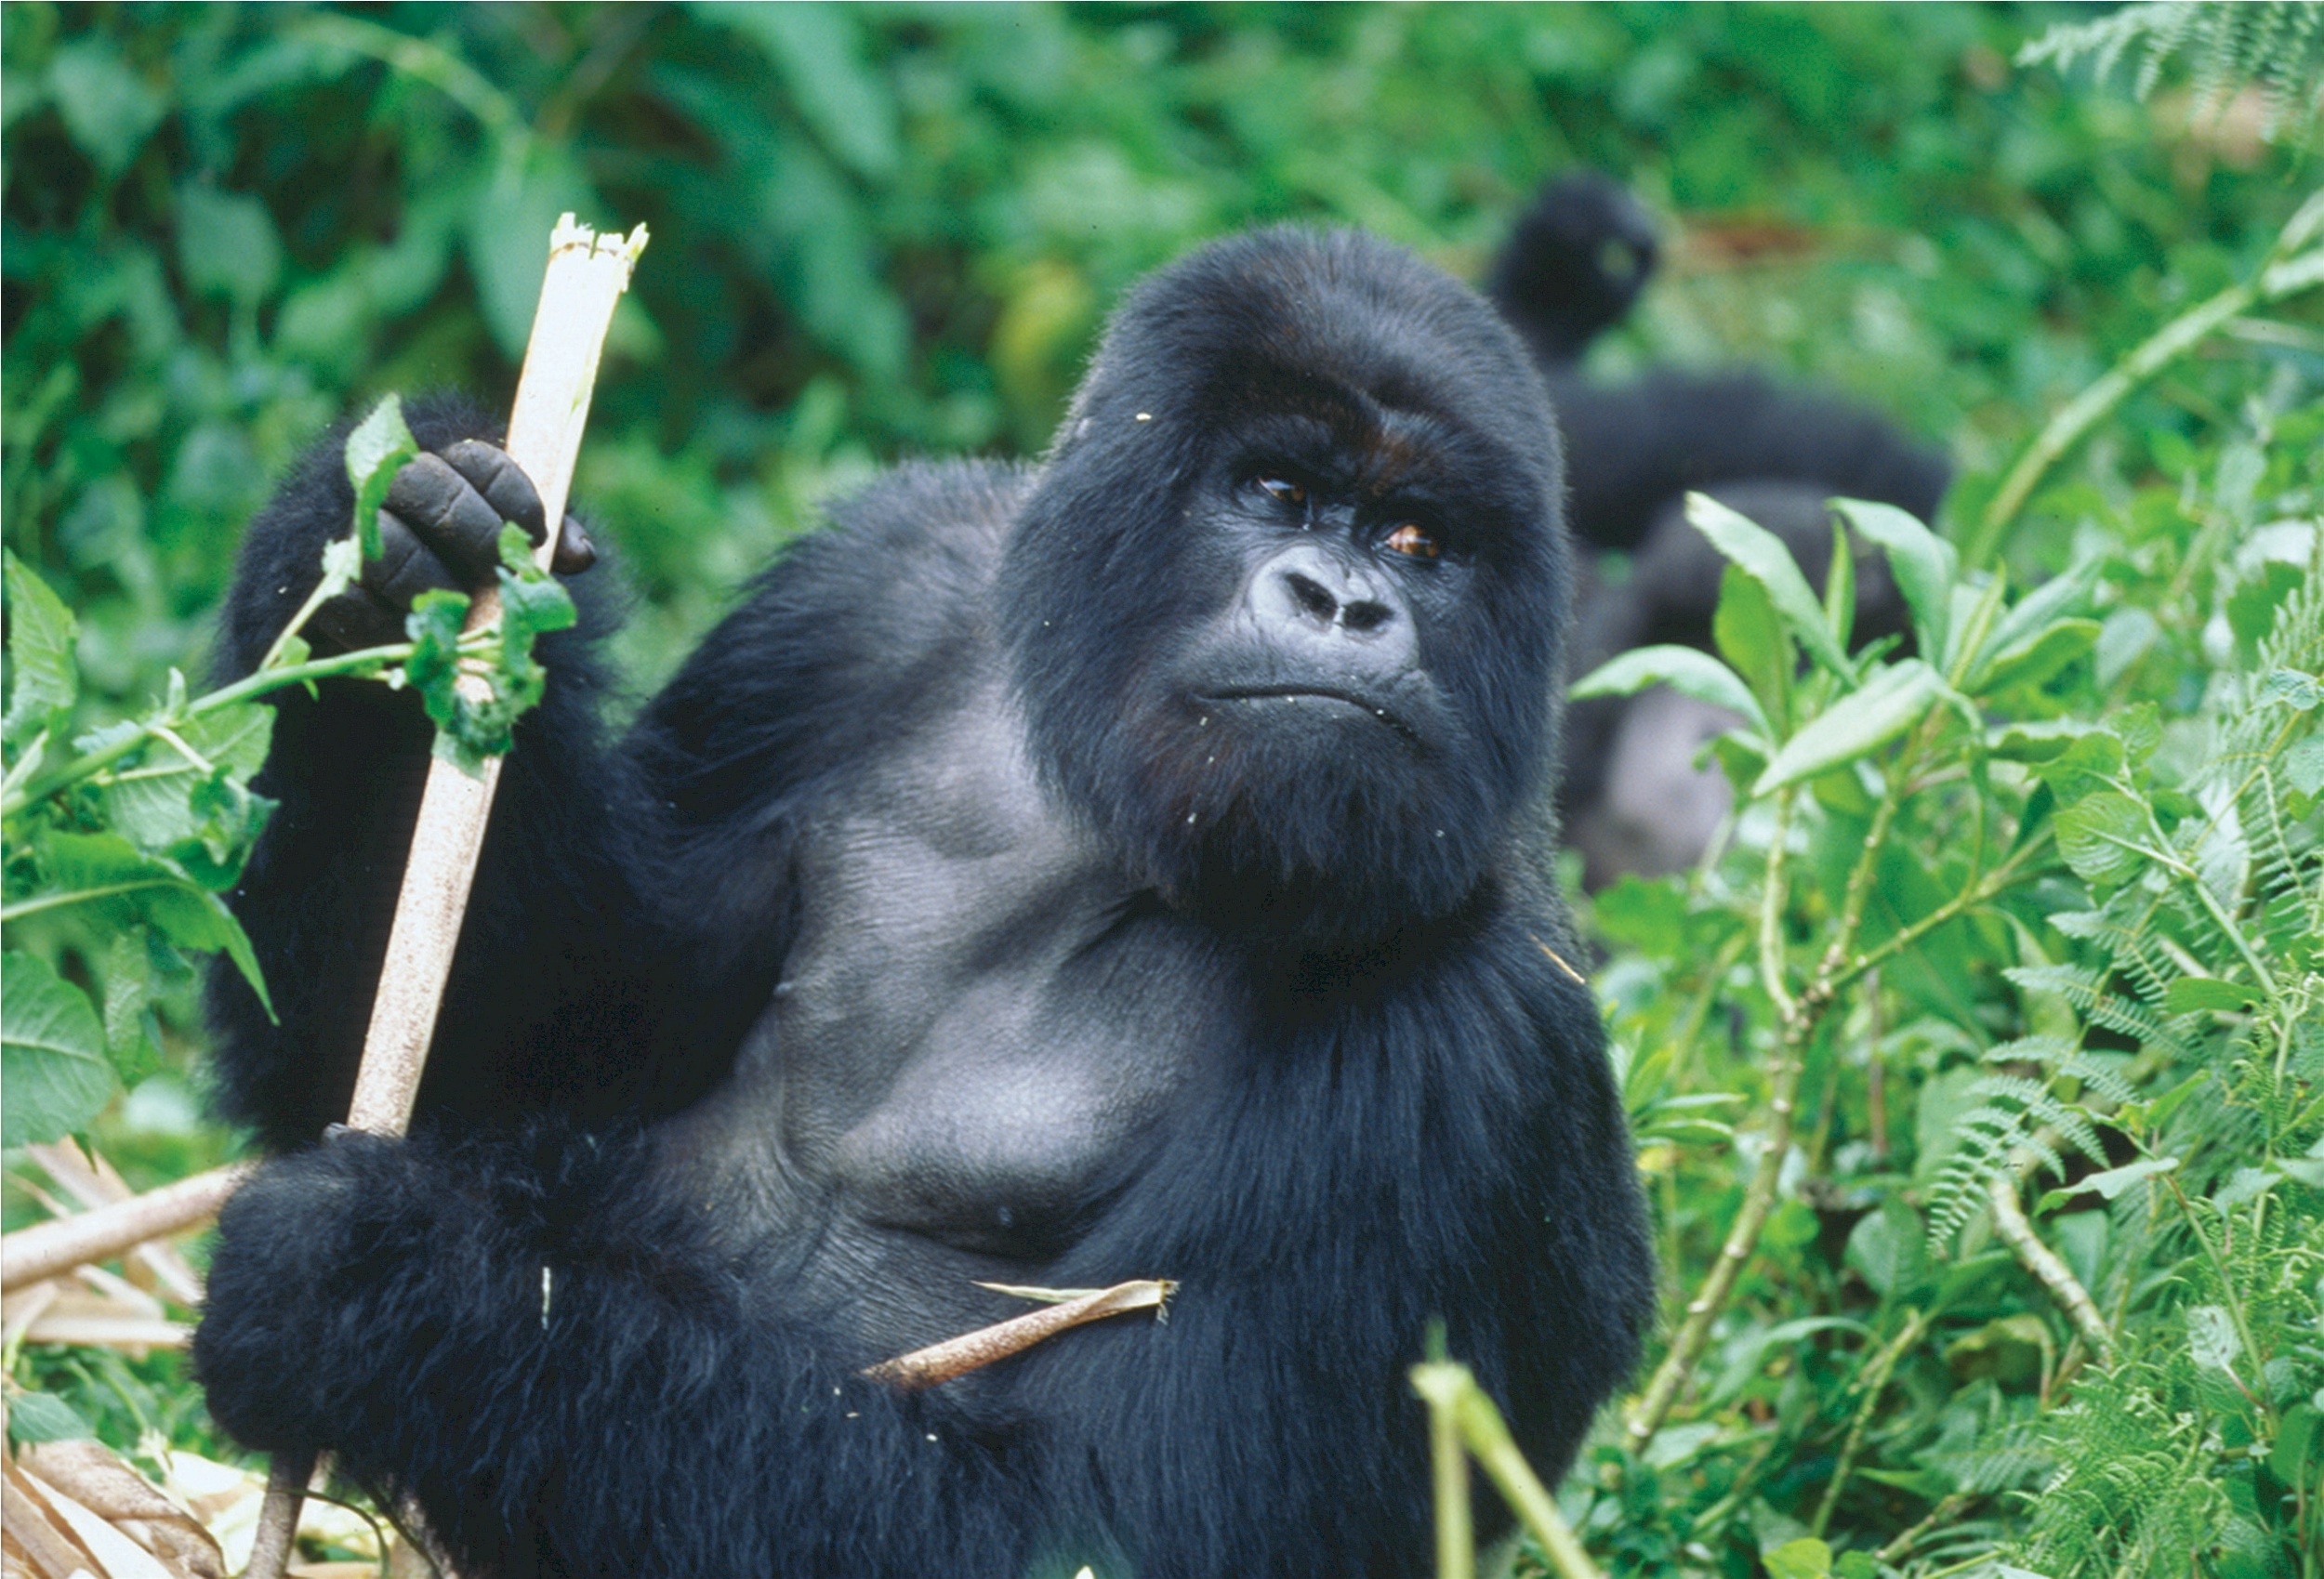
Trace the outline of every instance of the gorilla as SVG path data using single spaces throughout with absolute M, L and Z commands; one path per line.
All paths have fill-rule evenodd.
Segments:
M 912 463 L 873 483 L 774 564 L 618 739 L 601 721 L 610 601 L 584 580 L 582 626 L 544 643 L 548 697 L 519 728 L 410 1138 L 321 1133 L 345 1108 L 429 732 L 410 695 L 345 683 L 284 698 L 261 789 L 281 803 L 234 901 L 273 983 L 278 1026 L 229 973 L 211 981 L 220 1104 L 276 1152 L 226 1209 L 194 1356 L 216 1420 L 252 1449 L 334 1451 L 355 1480 L 418 1508 L 465 1575 L 1405 1575 L 1429 1569 L 1427 1429 L 1405 1375 L 1438 1322 L 1552 1482 L 1634 1356 L 1654 1279 L 1622 1110 L 1548 859 L 1570 570 L 1552 419 L 1525 349 L 1482 298 L 1411 255 L 1363 235 L 1277 229 L 1216 243 L 1150 278 L 1122 306 L 1040 464 Z M 412 413 L 424 448 L 390 493 L 384 555 L 332 612 L 337 641 L 391 637 L 414 590 L 479 580 L 503 520 L 541 534 L 541 508 L 475 411 L 439 400 Z M 247 668 L 302 599 L 352 507 L 335 442 L 324 443 L 252 525 L 223 625 L 224 664 Z M 940 1386 L 903 1391 L 865 1368 L 1026 1310 L 1010 1288 L 1093 1288 L 1149 1276 L 1177 1282 L 1166 1316 L 1094 1322 Z
M 1723 560 L 1684 520 L 1684 494 L 1703 490 L 1783 538 L 1814 585 L 1821 585 L 1832 548 L 1828 499 L 1838 495 L 1886 502 L 1931 520 L 1950 480 L 1946 460 L 1875 415 L 1823 395 L 1784 388 L 1758 372 L 1655 370 L 1626 385 L 1603 385 L 1577 369 L 1592 340 L 1626 316 L 1658 262 L 1656 223 L 1632 195 L 1602 173 L 1581 170 L 1550 181 L 1517 224 L 1488 276 L 1487 293 L 1533 349 L 1546 377 L 1565 441 L 1572 533 L 1601 551 L 1579 567 L 1575 676 L 1633 646 L 1669 642 L 1709 650 Z M 1669 873 L 1697 860 L 1731 800 L 1723 775 L 1692 766 L 1697 746 L 1738 721 L 1723 710 L 1659 690 L 1635 698 L 1595 698 L 1575 704 L 1565 734 L 1559 802 L 1569 837 L 1584 853 L 1585 886 L 1597 888 L 1623 872 Z M 1857 559 L 1857 639 L 1907 634 L 1906 610 L 1880 555 Z

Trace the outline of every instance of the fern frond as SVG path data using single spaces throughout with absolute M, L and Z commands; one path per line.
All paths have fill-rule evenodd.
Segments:
M 2267 102 L 2263 135 L 2272 138 L 2279 130 L 2324 113 L 2324 19 L 2311 0 L 2253 0 L 2241 4 L 2169 2 L 2134 4 L 2093 22 L 2055 25 L 2019 50 L 2019 65 L 2047 63 L 2063 72 L 2086 62 L 2102 80 L 2135 51 L 2139 58 L 2133 90 L 2142 101 L 2152 95 L 2169 64 L 2184 64 L 2198 106 L 2214 115 L 2245 86 L 2258 85 Z

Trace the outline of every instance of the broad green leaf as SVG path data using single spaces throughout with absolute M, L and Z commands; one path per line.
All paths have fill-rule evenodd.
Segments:
M 2208 1011 L 2236 1011 L 2255 1001 L 2259 995 L 2256 990 L 2209 977 L 2183 977 L 2172 982 L 2163 994 L 2163 1006 L 2167 1012 L 2180 1014 Z
M 2282 704 L 2299 711 L 2314 711 L 2324 699 L 2324 686 L 2315 677 L 2292 669 L 2277 669 L 2268 674 L 2261 683 L 2255 700 L 2258 704 Z
M 1672 644 L 1639 648 L 1618 654 L 1574 683 L 1568 694 L 1575 698 L 1629 695 L 1656 685 L 1666 685 L 1688 697 L 1740 714 L 1763 735 L 1769 731 L 1765 714 L 1742 679 L 1724 664 L 1696 649 Z
M 382 399 L 349 436 L 345 448 L 345 467 L 355 495 L 354 527 L 363 559 L 376 559 L 382 551 L 377 515 L 397 470 L 418 453 L 418 446 L 404 419 L 399 396 L 391 393 Z
M 50 1394 L 33 1391 L 20 1391 L 9 1395 L 7 1413 L 7 1437 L 11 1442 L 32 1443 L 94 1439 L 95 1432 L 67 1402 Z
M 1959 574 L 1958 551 L 1908 513 L 1888 504 L 1842 498 L 1832 501 L 1833 507 L 1859 534 L 1880 545 L 1887 553 L 1892 575 L 1911 613 L 1920 656 L 1941 668 L 1949 669 L 1954 654 L 1950 653 L 1952 596 Z
M 1686 520 L 1723 555 L 1762 586 L 1774 609 L 1803 648 L 1817 662 L 1843 678 L 1854 679 L 1855 669 L 1825 617 L 1823 610 L 1789 549 L 1778 537 L 1708 495 L 1691 492 L 1686 498 Z
M 2189 1308 L 2186 1312 L 2190 1351 L 2195 1363 L 2200 1368 L 2231 1372 L 2242 1355 L 2242 1346 L 2229 1312 L 2220 1305 L 2201 1305 Z
M 86 33 L 59 48 L 49 67 L 48 81 L 68 133 L 107 178 L 122 173 L 165 113 L 165 102 L 121 59 L 111 40 L 99 33 Z
M 1879 1210 L 1863 1217 L 1850 1233 L 1844 1254 L 1845 1259 L 1884 1300 L 1908 1296 L 1927 1278 L 1929 1264 L 1925 1245 L 1926 1229 L 1908 1204 L 1892 1196 Z
M 1714 612 L 1713 637 L 1720 652 L 1762 702 L 1762 714 L 1771 724 L 1771 734 L 1788 726 L 1796 651 L 1764 588 L 1740 568 L 1730 564 L 1723 571 L 1719 600 Z
M 1 961 L 7 986 L 0 1001 L 0 1086 L 5 1086 L 5 1102 L 0 1102 L 0 1144 L 10 1147 L 49 1141 L 86 1127 L 115 1089 L 112 1067 L 107 1058 L 103 1028 L 93 1007 L 80 989 L 59 979 L 44 960 L 22 952 L 8 952 Z
M 42 578 L 7 551 L 0 549 L 0 576 L 4 576 L 8 626 L 7 651 L 11 690 L 3 730 L 11 743 L 32 737 L 59 710 L 70 708 L 77 699 L 76 620 Z
M 886 83 L 865 63 L 860 22 L 851 8 L 823 3 L 769 7 L 708 6 L 696 11 L 703 20 L 721 23 L 746 34 L 759 46 L 782 75 L 796 109 L 824 147 L 859 176 L 879 180 L 893 172 L 900 157 L 895 99 Z
M 2056 836 L 2060 851 L 2075 873 L 2088 882 L 2111 886 L 2128 882 L 2157 858 L 2151 847 L 2150 814 L 2141 803 L 2118 790 L 2102 790 L 2080 798 L 2056 814 Z
M 1825 1541 L 1812 1537 L 1802 1537 L 1789 1542 L 1763 1554 L 1762 1559 L 1770 1579 L 1827 1579 L 1831 1572 L 1832 1551 Z
M 1804 726 L 1781 746 L 1752 788 L 1756 796 L 1817 776 L 1874 751 L 1918 724 L 1947 691 L 1941 677 L 1926 663 L 1913 658 L 1880 670 L 1862 689 L 1846 695 Z
M 105 1039 L 112 1063 L 125 1086 L 132 1086 L 159 1068 L 158 1026 L 152 1006 L 154 993 L 151 954 L 142 927 L 115 932 L 107 948 L 103 974 L 102 1015 Z
M 228 954 L 271 1016 L 271 999 L 248 937 L 217 894 L 207 891 L 175 861 L 139 850 L 117 834 L 58 834 L 48 837 L 45 849 L 48 872 L 63 903 L 91 905 L 120 927 L 144 919 L 179 947 Z
M 246 308 L 256 309 L 272 295 L 281 276 L 282 248 L 271 218 L 259 200 L 244 193 L 222 192 L 200 181 L 189 181 L 178 189 L 175 225 L 180 267 L 188 283 L 195 291 L 221 295 Z

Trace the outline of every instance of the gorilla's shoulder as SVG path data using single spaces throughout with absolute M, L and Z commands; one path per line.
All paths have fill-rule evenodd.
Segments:
M 810 757 L 832 770 L 891 733 L 908 715 L 940 709 L 991 649 L 986 598 L 1008 533 L 1031 482 L 1031 468 L 1005 462 L 905 462 L 828 507 L 828 525 L 798 540 L 750 584 L 737 606 L 701 645 L 641 717 L 631 744 L 668 780 L 689 783 L 717 810 L 794 775 Z

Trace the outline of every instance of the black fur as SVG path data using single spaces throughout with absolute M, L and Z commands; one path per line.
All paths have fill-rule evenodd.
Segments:
M 1429 1570 L 1425 1426 L 1405 1377 L 1433 1319 L 1501 1402 L 1536 1467 L 1554 1480 L 1634 1355 L 1652 1278 L 1625 1131 L 1591 997 L 1549 951 L 1574 957 L 1563 907 L 1541 868 L 1567 570 L 1547 408 L 1520 347 L 1474 296 L 1405 254 L 1362 237 L 1277 230 L 1213 246 L 1153 279 L 1121 310 L 1045 466 L 907 466 L 870 487 L 765 574 L 618 744 L 599 736 L 592 623 L 552 654 L 551 703 L 524 725 L 502 792 L 413 1138 L 307 1141 L 345 1095 L 409 806 L 391 790 L 426 751 L 405 698 L 288 701 L 266 784 L 284 804 L 238 901 L 284 1014 L 275 1030 L 223 973 L 214 980 L 222 1102 L 282 1150 L 227 1209 L 195 1357 L 219 1424 L 254 1448 L 334 1447 L 350 1474 L 417 1498 L 467 1574 L 1419 1574 Z M 971 1280 L 1089 1287 L 1143 1275 L 1180 1281 L 1168 1321 L 1113 1320 L 918 1395 L 862 1380 L 864 1364 L 1024 1309 Z M 256 525 L 228 623 L 228 663 L 251 661 L 349 508 L 331 442 Z M 1339 589 L 1328 620 L 1267 599 L 1301 566 Z M 431 405 L 414 424 L 430 448 L 485 429 L 469 412 Z M 1425 521 L 1437 559 L 1383 546 L 1407 521 Z M 1298 513 L 1255 482 L 1300 475 Z
M 1721 560 L 1683 520 L 1684 494 L 1699 490 L 1722 498 L 1781 536 L 1818 586 L 1830 550 L 1826 499 L 1841 496 L 1887 502 L 1932 521 L 1950 479 L 1947 461 L 1872 413 L 1819 393 L 1787 388 L 1754 371 L 1653 370 L 1629 383 L 1606 384 L 1583 375 L 1578 364 L 1592 340 L 1628 313 L 1659 256 L 1651 216 L 1614 181 L 1592 171 L 1552 180 L 1519 221 L 1489 273 L 1489 294 L 1538 356 L 1565 441 L 1570 528 L 1582 543 L 1630 556 L 1631 563 L 1584 563 L 1575 676 L 1631 646 L 1661 641 L 1710 650 Z M 1705 795 L 1724 806 L 1725 785 L 1715 770 L 1670 772 L 1712 719 L 1656 710 L 1657 727 L 1687 731 L 1684 752 L 1665 741 L 1631 742 L 1655 768 L 1618 794 L 1612 786 L 1635 704 L 1620 698 L 1578 704 L 1565 742 L 1558 804 L 1569 837 L 1583 849 L 1591 888 L 1627 871 L 1659 872 L 1690 863 L 1703 849 Z M 1857 639 L 1904 633 L 1904 608 L 1878 559 L 1858 556 Z

